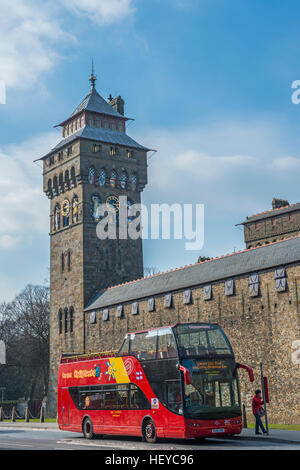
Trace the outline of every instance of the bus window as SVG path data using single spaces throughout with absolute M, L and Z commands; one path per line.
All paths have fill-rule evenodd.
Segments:
M 224 333 L 220 327 L 215 325 L 189 324 L 185 325 L 179 325 L 174 327 L 174 332 L 178 342 L 179 356 L 183 358 L 185 357 L 194 356 L 202 357 L 206 356 L 210 357 L 216 355 L 233 355 L 232 350 L 228 341 Z
M 130 384 L 130 408 L 133 409 L 143 409 L 145 410 L 150 409 L 150 404 L 148 400 L 142 391 L 134 384 Z
M 103 386 L 103 391 L 104 409 L 108 409 L 112 410 L 117 409 L 125 409 L 129 407 L 128 392 L 128 385 L 113 385 L 111 386 Z
M 81 409 L 88 410 L 94 410 L 101 409 L 102 407 L 102 396 L 101 391 L 97 390 L 99 391 L 87 392 L 81 392 L 79 398 L 79 406 Z
M 173 335 L 170 330 L 171 329 L 161 329 L 163 330 L 158 330 L 158 359 L 169 358 L 177 357 L 177 352 Z
M 145 333 L 131 334 L 131 345 L 130 354 L 136 356 L 139 360 L 144 361 L 142 360 L 156 359 L 156 352 L 157 334 L 157 330 L 152 330 Z

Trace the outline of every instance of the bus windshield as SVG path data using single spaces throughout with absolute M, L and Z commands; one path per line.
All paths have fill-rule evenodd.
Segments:
M 184 359 L 182 364 L 191 371 L 191 385 L 184 384 L 184 394 L 185 414 L 187 417 L 200 418 L 205 418 L 209 417 L 213 419 L 223 416 L 225 411 L 227 418 L 232 417 L 239 416 L 241 412 L 240 405 L 238 386 L 235 368 L 235 363 L 233 359 L 211 360 Z
M 173 329 L 175 335 L 177 339 L 179 354 L 180 358 L 189 357 L 208 357 L 224 355 L 229 356 L 227 355 L 233 356 L 233 353 L 230 344 L 223 331 L 218 325 L 196 323 L 194 324 L 186 324 L 176 325 Z

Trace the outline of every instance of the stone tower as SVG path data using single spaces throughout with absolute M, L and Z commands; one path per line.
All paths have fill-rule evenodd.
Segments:
M 124 102 L 120 96 L 115 99 L 110 95 L 109 103 L 98 94 L 95 87 L 96 78 L 93 72 L 90 77 L 91 87 L 90 92 L 70 116 L 59 125 L 62 129 L 62 140 L 43 158 L 43 171 L 44 191 L 50 202 L 50 378 L 47 409 L 51 413 L 55 413 L 57 372 L 58 361 L 62 352 L 71 352 L 82 353 L 86 352 L 83 310 L 96 293 L 107 287 L 143 277 L 143 265 L 142 239 L 98 239 L 95 229 L 100 219 L 99 204 L 106 204 L 109 216 L 115 220 L 118 218 L 119 196 L 127 196 L 127 208 L 134 203 L 140 203 L 142 192 L 147 182 L 147 149 L 128 136 L 126 132 L 126 123 L 130 119 L 124 116 Z
M 255 247 L 292 237 L 300 234 L 300 203 L 291 204 L 286 200 L 275 198 L 272 199 L 272 209 L 247 217 L 248 218 L 239 225 L 244 225 L 244 240 L 247 248 Z

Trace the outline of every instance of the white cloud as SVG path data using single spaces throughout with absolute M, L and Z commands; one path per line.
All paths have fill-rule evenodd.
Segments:
M 144 202 L 148 204 L 152 202 L 165 202 L 204 203 L 207 208 L 207 217 L 216 218 L 220 214 L 230 213 L 236 224 L 250 214 L 271 208 L 272 198 L 279 195 L 293 202 L 300 200 L 297 191 L 297 169 L 300 164 L 300 159 L 293 157 L 286 157 L 287 132 L 274 121 L 217 121 L 210 125 L 199 125 L 180 130 L 158 129 L 140 133 L 132 137 L 149 148 L 154 148 L 159 151 L 149 159 L 148 179 L 149 183 L 143 195 Z
M 120 21 L 133 15 L 135 11 L 133 4 L 134 0 L 63 0 L 65 6 L 77 14 L 85 16 L 99 24 L 111 24 Z
M 216 180 L 220 178 L 223 178 L 226 173 L 252 165 L 256 160 L 252 157 L 239 155 L 225 156 L 210 156 L 196 150 L 187 150 L 174 157 L 173 165 L 175 169 L 185 173 L 186 176 L 202 181 L 207 179 Z
M 78 41 L 73 34 L 67 31 L 66 20 L 65 22 L 66 11 L 79 15 L 102 25 L 118 22 L 133 15 L 135 11 L 133 4 L 134 0 L 60 0 L 56 2 L 37 0 L 14 0 L 12 4 L 9 0 L 0 0 L 0 78 L 5 84 L 7 88 L 14 87 L 26 89 L 35 86 L 41 75 L 50 71 L 58 65 L 62 59 L 63 49 L 66 45 L 74 44 Z
M 281 157 L 283 158 L 275 159 L 273 162 L 274 167 L 276 170 L 285 171 L 289 171 L 295 169 L 295 170 L 300 169 L 300 160 L 299 158 L 291 157 Z
M 37 234 L 45 233 L 49 230 L 48 202 L 42 191 L 42 170 L 32 162 L 34 159 L 47 153 L 57 142 L 57 133 L 49 133 L 40 135 L 19 144 L 12 144 L 0 149 L 0 166 L 1 170 L 0 181 L 0 198 L 1 202 L 0 209 L 0 249 L 10 249 L 19 244 L 23 243 L 25 244 Z
M 25 88 L 32 87 L 37 81 L 42 73 L 47 72 L 53 68 L 59 61 L 59 53 L 57 52 L 62 42 L 67 41 L 74 40 L 74 38 L 63 30 L 60 25 L 58 19 L 53 10 L 48 7 L 47 2 L 42 2 L 38 0 L 14 0 L 13 3 L 7 0 L 0 0 L 0 61 L 1 65 L 0 74 L 0 79 L 4 81 L 7 87 L 14 87 Z

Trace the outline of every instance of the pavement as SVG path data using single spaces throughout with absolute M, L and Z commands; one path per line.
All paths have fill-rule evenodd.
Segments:
M 256 436 L 252 427 L 248 429 L 244 429 L 240 435 L 232 437 L 232 439 L 237 440 L 244 440 L 263 441 L 279 443 L 294 444 L 300 444 L 300 431 L 270 429 L 269 435 L 264 435 Z M 37 430 L 39 431 L 44 430 L 51 430 L 56 431 L 59 429 L 57 423 L 51 423 L 29 422 L 28 423 L 15 421 L 17 422 L 0 422 L 0 429 L 8 429 Z

